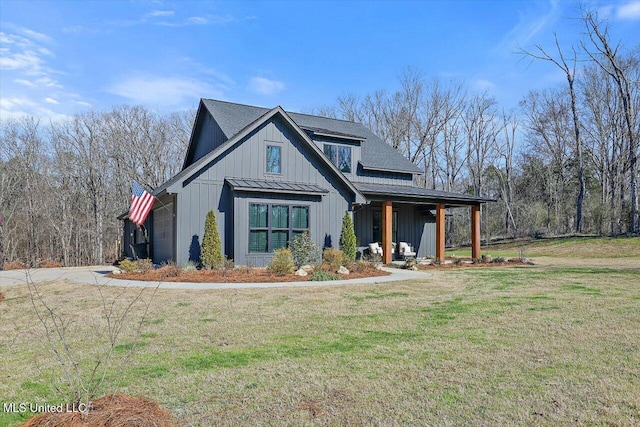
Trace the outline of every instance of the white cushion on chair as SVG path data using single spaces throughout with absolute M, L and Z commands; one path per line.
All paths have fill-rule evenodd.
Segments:
M 408 243 L 404 242 L 399 242 L 399 250 L 401 255 L 408 256 L 415 256 L 416 254 L 411 248 Z
M 381 254 L 382 256 L 382 249 L 377 242 L 373 243 L 368 244 L 369 248 L 371 254 Z

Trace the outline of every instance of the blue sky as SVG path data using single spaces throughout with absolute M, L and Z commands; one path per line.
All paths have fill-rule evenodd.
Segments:
M 199 98 L 204 97 L 268 107 L 279 105 L 290 111 L 306 111 L 335 103 L 337 96 L 348 93 L 362 95 L 375 90 L 395 91 L 400 73 L 408 66 L 421 70 L 427 78 L 464 81 L 471 90 L 488 91 L 505 109 L 513 108 L 528 90 L 563 84 L 563 75 L 550 64 L 531 62 L 514 53 L 519 47 L 532 48 L 536 43 L 552 50 L 554 30 L 565 47 L 575 43 L 584 29 L 578 20 L 580 3 L 569 1 L 345 1 L 335 2 L 313 1 L 239 2 L 221 1 L 34 1 L 0 0 L 0 119 L 29 114 L 53 120 L 91 109 L 102 110 L 125 104 L 140 104 L 163 113 L 197 106 Z M 628 49 L 640 46 L 640 0 L 601 0 L 584 3 L 609 19 L 612 39 Z

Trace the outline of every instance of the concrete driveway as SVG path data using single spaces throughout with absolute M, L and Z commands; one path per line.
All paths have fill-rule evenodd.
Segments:
M 383 270 L 392 273 L 387 276 L 321 282 L 311 281 L 264 283 L 200 283 L 178 282 L 148 282 L 114 279 L 105 276 L 117 268 L 110 266 L 90 266 L 88 267 L 76 267 L 16 270 L 0 271 L 0 287 L 25 284 L 30 280 L 36 283 L 59 280 L 67 280 L 74 283 L 128 287 L 157 287 L 167 289 L 215 289 L 248 288 L 294 287 L 329 286 L 351 284 L 375 284 L 402 280 L 423 279 L 429 277 L 429 273 L 392 268 L 383 268 Z

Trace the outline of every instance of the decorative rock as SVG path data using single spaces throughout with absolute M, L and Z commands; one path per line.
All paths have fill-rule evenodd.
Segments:
M 413 265 L 408 268 L 408 269 L 413 271 L 417 271 L 418 269 L 419 268 L 415 265 Z
M 308 273 L 312 273 L 314 270 L 313 266 L 306 264 L 308 265 L 304 265 L 299 269 L 301 269 Z
M 117 275 L 121 274 L 123 272 L 119 269 L 114 269 L 112 272 L 112 274 Z
M 349 274 L 349 270 L 343 266 L 339 266 L 341 267 L 337 270 L 337 273 L 343 275 L 347 275 Z
M 302 267 L 295 272 L 296 277 L 297 276 L 299 276 L 303 277 L 308 275 L 307 271 L 305 271 Z

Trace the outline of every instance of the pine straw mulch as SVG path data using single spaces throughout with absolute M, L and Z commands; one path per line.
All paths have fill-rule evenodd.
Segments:
M 503 262 L 497 263 L 498 262 L 475 263 L 467 263 L 463 262 L 459 264 L 454 263 L 438 264 L 418 264 L 417 267 L 422 270 L 443 269 L 468 268 L 466 267 L 476 268 L 499 267 L 523 265 L 533 265 L 533 262 L 526 262 L 520 259 L 513 258 L 515 259 L 508 259 Z M 466 261 L 472 261 L 472 258 L 457 258 Z M 446 260 L 451 260 L 451 258 L 446 258 Z
M 237 269 L 207 270 L 201 270 L 190 272 L 186 272 L 182 271 L 177 273 L 171 268 L 165 267 L 144 272 L 123 272 L 120 274 L 108 274 L 107 277 L 126 280 L 177 282 L 202 283 L 264 283 L 287 282 L 309 281 L 311 278 L 311 272 L 306 276 L 297 276 L 293 274 L 283 275 L 277 275 L 266 269 L 257 268 Z M 339 275 L 342 280 L 382 276 L 391 274 L 371 266 L 361 266 L 351 272 L 347 275 Z
M 147 398 L 116 394 L 100 398 L 92 402 L 92 407 L 86 414 L 75 412 L 54 413 L 50 412 L 40 414 L 26 421 L 20 427 L 177 427 L 178 424 L 171 413 L 152 400 Z

